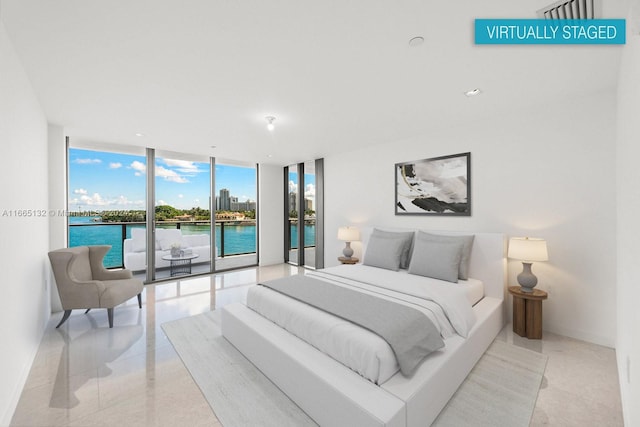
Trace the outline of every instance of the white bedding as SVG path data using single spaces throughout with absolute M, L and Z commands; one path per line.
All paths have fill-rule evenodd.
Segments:
M 388 343 L 377 335 L 356 325 L 264 287 L 256 286 L 250 289 L 247 296 L 247 306 L 340 362 L 376 384 L 382 384 L 399 370 L 395 356 Z M 471 280 L 469 286 L 463 283 L 459 286 L 434 279 L 359 265 L 334 267 L 308 274 L 318 279 L 330 281 L 338 285 L 353 288 L 417 308 L 428 316 L 445 339 L 456 334 L 466 336 L 475 322 L 475 316 L 471 308 L 470 296 L 473 301 L 482 289 L 481 282 Z
M 445 286 L 449 286 L 460 289 L 466 296 L 471 305 L 474 305 L 484 297 L 484 285 L 482 281 L 477 279 L 471 278 L 467 280 L 460 280 L 456 283 L 445 282 L 438 280 L 409 274 L 407 270 L 400 270 L 397 272 L 377 268 L 360 264 L 354 265 L 341 265 L 327 268 L 322 270 L 318 270 L 318 273 L 324 272 L 342 277 L 367 281 L 371 283 L 390 281 L 393 276 L 404 275 L 408 276 L 401 280 L 408 281 L 422 281 L 434 283 L 439 283 Z

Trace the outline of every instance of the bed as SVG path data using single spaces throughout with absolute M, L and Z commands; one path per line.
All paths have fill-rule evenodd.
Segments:
M 328 315 L 329 331 L 344 329 L 329 313 L 310 315 L 305 326 L 305 308 L 294 308 L 303 303 L 259 285 L 248 295 L 247 304 L 231 304 L 222 310 L 222 334 L 314 420 L 320 425 L 379 426 L 421 426 L 430 425 L 503 326 L 505 321 L 505 280 L 504 235 L 494 233 L 474 233 L 466 265 L 465 279 L 453 284 L 435 284 L 441 288 L 457 286 L 458 298 L 466 299 L 468 307 L 455 316 L 439 301 L 437 305 L 445 307 L 445 317 L 452 317 L 449 325 L 436 325 L 445 346 L 432 352 L 408 375 L 403 374 L 391 352 L 391 362 L 384 349 L 365 356 L 366 349 L 352 348 L 354 332 L 346 327 L 341 344 L 339 334 L 320 332 L 320 318 Z M 408 265 L 398 271 L 373 265 L 342 265 L 307 274 L 309 279 L 336 283 L 340 287 L 358 287 L 364 289 L 363 293 L 384 293 L 383 299 L 394 299 L 398 287 L 412 289 L 422 286 L 422 281 Z M 364 264 L 377 258 L 373 248 L 379 246 L 379 230 L 363 230 Z M 422 232 L 411 231 L 413 246 L 409 253 L 403 252 L 401 258 L 423 253 L 417 245 Z M 470 233 L 449 233 L 437 232 L 437 236 L 468 237 Z M 422 297 L 412 290 L 408 301 L 399 304 L 417 305 L 413 299 Z M 353 365 L 348 355 L 368 362 Z M 433 323 L 438 324 L 440 314 L 431 314 Z M 385 240 L 385 248 L 393 245 L 393 240 Z M 437 246 L 440 252 L 453 246 Z M 433 311 L 429 304 L 419 310 Z M 341 353 L 347 353 L 347 360 L 341 359 Z M 373 339 L 363 338 L 365 344 Z

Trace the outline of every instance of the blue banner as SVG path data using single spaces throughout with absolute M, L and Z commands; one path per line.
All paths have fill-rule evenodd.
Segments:
M 622 19 L 559 20 L 533 19 L 475 19 L 475 44 L 626 44 L 626 21 Z

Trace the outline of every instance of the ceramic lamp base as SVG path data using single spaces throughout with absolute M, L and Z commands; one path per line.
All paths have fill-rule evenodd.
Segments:
M 522 293 L 523 292 L 529 293 L 533 292 L 533 288 L 537 285 L 538 280 L 536 276 L 532 272 L 531 268 L 532 264 L 530 263 L 523 262 L 523 270 L 517 277 L 518 283 L 520 284 Z
M 346 245 L 344 249 L 343 250 L 343 254 L 345 258 L 350 258 L 352 257 L 354 252 L 350 245 L 350 242 L 346 242 Z

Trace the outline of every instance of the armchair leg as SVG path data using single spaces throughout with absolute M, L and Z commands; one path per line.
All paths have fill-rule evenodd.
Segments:
M 56 325 L 56 329 L 60 327 L 69 317 L 72 311 L 73 310 L 65 310 L 65 311 L 61 320 L 57 326 Z
M 140 292 L 137 296 L 139 308 L 141 309 L 142 307 L 141 297 L 141 293 Z
M 113 328 L 113 308 L 108 308 L 107 311 L 109 324 L 109 328 Z
M 84 314 L 86 314 L 92 309 L 90 308 L 86 310 Z

